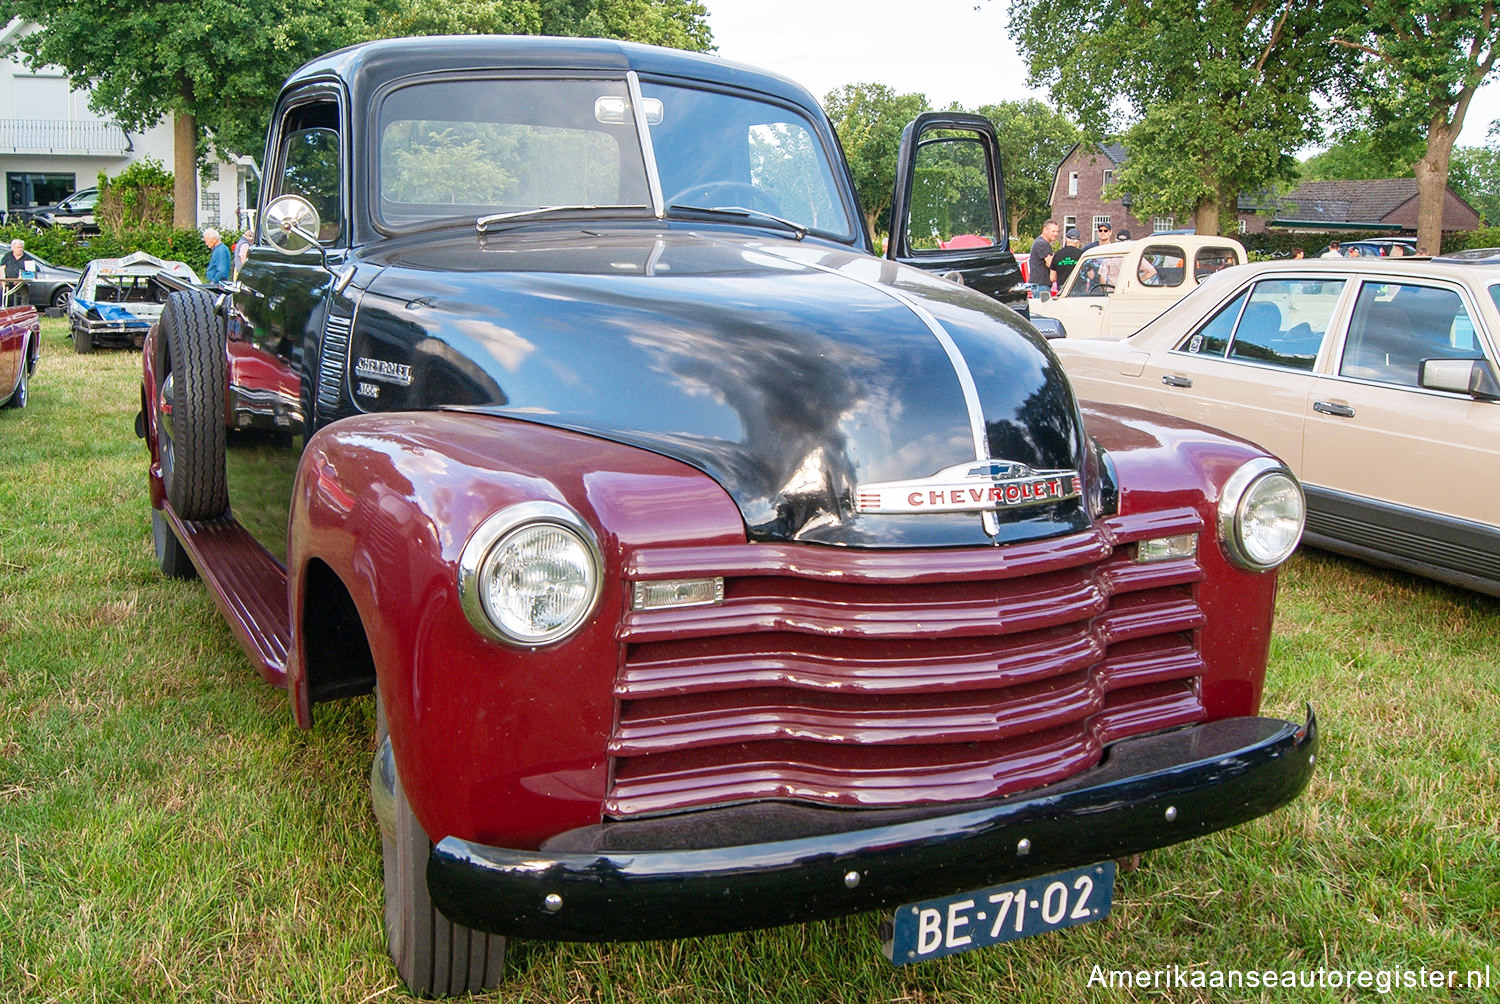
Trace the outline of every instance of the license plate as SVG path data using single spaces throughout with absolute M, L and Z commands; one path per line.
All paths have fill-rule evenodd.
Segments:
M 903 906 L 895 912 L 885 952 L 895 965 L 923 961 L 1102 919 L 1110 913 L 1116 868 L 1112 861 L 1004 885 Z

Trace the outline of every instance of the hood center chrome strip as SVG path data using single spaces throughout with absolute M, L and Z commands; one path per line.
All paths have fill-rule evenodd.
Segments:
M 960 384 L 968 417 L 976 461 L 982 464 L 991 460 L 983 412 L 976 383 L 966 360 L 950 334 L 936 318 L 918 302 L 893 287 L 828 266 L 782 255 L 762 247 L 754 247 L 755 251 L 797 265 L 844 278 L 886 295 L 904 306 L 921 320 L 943 349 Z M 996 512 L 985 510 L 981 514 L 984 531 L 992 537 L 997 536 L 1000 528 Z

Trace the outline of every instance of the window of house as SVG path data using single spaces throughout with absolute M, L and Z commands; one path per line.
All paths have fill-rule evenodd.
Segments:
M 6 176 L 8 207 L 13 210 L 56 204 L 76 190 L 74 173 L 62 174 L 7 172 Z
M 1070 229 L 1076 229 L 1077 225 L 1077 217 L 1074 215 L 1064 215 L 1063 225 L 1064 235 Z
M 1114 171 L 1109 169 L 1103 170 L 1102 190 L 1102 194 L 1108 194 L 1109 187 L 1113 184 L 1114 178 Z
M 1078 196 L 1078 172 L 1074 172 L 1070 172 L 1068 182 L 1068 190 L 1067 194 L 1070 196 Z
M 1170 231 L 1175 228 L 1175 217 L 1171 216 L 1160 216 L 1152 218 L 1153 233 L 1162 233 Z
M 1100 226 L 1108 226 L 1112 224 L 1109 215 L 1095 215 L 1092 221 L 1091 228 L 1092 240 L 1098 240 L 1098 235 L 1097 231 Z

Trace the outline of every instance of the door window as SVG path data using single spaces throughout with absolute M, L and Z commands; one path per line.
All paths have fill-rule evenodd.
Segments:
M 1474 323 L 1457 290 L 1402 283 L 1363 283 L 1352 316 L 1339 371 L 1340 375 L 1406 386 L 1417 387 L 1421 360 L 1432 358 L 1483 358 L 1476 340 Z
M 932 130 L 923 134 L 916 154 L 908 226 L 910 246 L 918 254 L 947 248 L 987 246 L 996 243 L 1000 231 L 995 215 L 989 184 L 991 173 L 988 152 L 983 141 L 973 134 L 946 130 Z
M 1344 286 L 1344 281 L 1309 281 L 1292 279 L 1272 279 L 1257 283 L 1230 303 L 1179 345 L 1176 351 L 1219 356 L 1293 369 L 1312 370 Z
M 281 170 L 274 195 L 296 194 L 306 199 L 318 213 L 320 224 L 319 240 L 324 243 L 336 241 L 342 231 L 342 219 L 340 189 L 342 172 L 338 109 L 334 102 L 320 102 L 294 108 L 289 114 L 283 130 Z
M 1143 250 L 1138 264 L 1137 279 L 1144 286 L 1156 288 L 1180 286 L 1184 280 L 1186 258 L 1181 247 L 1169 245 L 1151 245 Z

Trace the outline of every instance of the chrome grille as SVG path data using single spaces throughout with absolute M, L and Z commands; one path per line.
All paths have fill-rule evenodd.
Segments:
M 1205 718 L 1196 683 L 1203 669 L 1194 634 L 1204 621 L 1192 590 L 1203 574 L 1194 558 L 1137 565 L 1130 543 L 1149 537 L 1198 532 L 1203 524 L 1195 511 L 1184 510 L 1103 521 L 1094 533 L 988 551 L 889 553 L 777 545 L 660 549 L 635 554 L 626 573 L 641 579 L 721 573 L 727 581 L 723 606 L 630 613 L 623 624 L 624 661 L 616 683 L 617 717 L 609 748 L 612 771 L 606 812 L 615 818 L 769 798 L 863 807 L 928 804 L 996 796 L 1060 780 L 1099 762 L 1105 743 Z

